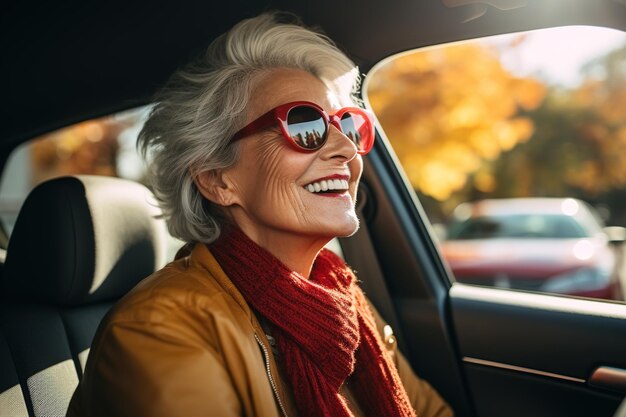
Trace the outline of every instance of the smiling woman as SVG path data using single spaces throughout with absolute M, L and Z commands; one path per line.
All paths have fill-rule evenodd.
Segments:
M 351 268 L 336 254 L 323 248 L 334 238 L 352 235 L 360 228 L 355 206 L 364 158 L 375 140 L 372 116 L 359 107 L 353 94 L 358 89 L 358 70 L 327 36 L 304 27 L 292 16 L 270 13 L 242 21 L 212 43 L 200 59 L 177 72 L 156 98 L 156 102 L 140 134 L 139 147 L 150 156 L 150 180 L 172 235 L 186 242 L 174 262 L 142 281 L 111 310 L 98 329 L 84 375 L 70 403 L 68 416 L 208 416 L 358 416 L 362 415 L 443 417 L 454 415 L 446 403 L 428 383 L 418 378 L 397 348 L 393 332 L 368 302 Z
M 430 382 L 460 417 L 611 417 L 623 399 L 626 370 L 626 302 L 587 299 L 591 291 L 611 289 L 610 271 L 624 277 L 624 258 L 604 256 L 607 250 L 619 251 L 626 224 L 626 120 L 624 46 L 591 34 L 592 29 L 624 36 L 626 4 L 623 0 L 573 0 L 513 1 L 456 0 L 336 1 L 251 0 L 151 2 L 9 2 L 0 13 L 0 78 L 4 81 L 0 103 L 0 157 L 7 194 L 0 193 L 0 214 L 8 233 L 16 210 L 21 210 L 8 240 L 0 227 L 0 248 L 7 250 L 5 263 L 0 262 L 0 416 L 65 415 L 73 393 L 71 413 L 121 415 L 269 415 L 346 414 L 324 406 L 331 398 L 355 415 L 395 415 L 403 389 L 419 416 L 451 413 L 413 372 Z M 34 203 L 19 209 L 30 185 L 46 178 L 75 172 L 123 176 L 148 185 L 142 170 L 127 170 L 126 157 L 136 156 L 137 125 L 122 130 L 94 118 L 143 106 L 173 110 L 153 114 L 151 132 L 164 140 L 148 147 L 149 159 L 160 150 L 182 161 L 164 165 L 161 196 L 194 197 L 202 210 L 187 212 L 172 204 L 168 221 L 199 225 L 203 232 L 176 245 L 165 270 L 160 238 L 140 224 L 151 224 L 153 206 L 127 210 L 126 182 L 108 178 L 69 178 L 46 181 L 27 198 Z M 463 219 L 464 203 L 500 198 L 563 197 L 559 219 L 533 212 L 478 222 L 474 236 L 513 230 L 517 237 L 447 241 L 446 259 L 429 223 Z M 230 217 L 230 212 L 273 234 L 317 223 L 325 234 L 352 229 L 353 211 L 359 218 L 358 230 L 348 238 L 339 237 L 341 260 L 320 249 L 310 272 L 251 240 Z M 243 26 L 228 31 L 207 56 L 207 45 L 240 21 L 272 8 L 292 10 L 310 27 L 321 28 L 351 60 L 347 60 L 327 39 L 290 26 L 288 34 L 254 37 L 255 42 L 224 42 Z M 279 69 L 313 75 L 330 95 L 293 96 L 270 74 Z M 575 198 L 597 208 L 610 228 L 600 228 L 604 235 L 582 237 L 570 222 L 582 206 Z M 235 177 L 260 198 L 222 206 L 207 193 L 215 189 L 249 197 L 231 186 Z M 592 51 L 575 82 L 562 71 L 535 71 L 537 62 L 580 68 L 568 55 Z M 372 150 L 366 155 L 360 113 L 348 109 L 372 108 L 378 118 Z M 72 185 L 69 203 L 79 203 L 85 222 L 64 222 L 71 210 L 61 203 L 68 184 Z M 71 124 L 56 140 L 22 152 L 18 147 Z M 216 168 L 208 146 L 234 151 L 231 163 Z M 274 214 L 259 206 L 272 196 L 307 207 L 278 207 Z M 459 267 L 484 258 L 489 263 L 467 280 Z M 401 53 L 408 58 L 388 67 L 391 79 L 375 82 L 389 58 Z M 241 78 L 228 71 L 240 68 L 242 54 L 253 58 Z M 352 188 L 359 158 L 362 162 L 355 207 Z M 351 97 L 357 73 L 364 82 L 357 101 Z M 297 234 L 318 245 L 322 238 L 314 231 Z M 543 32 L 565 33 L 560 44 L 543 37 Z M 179 65 L 195 55 L 197 59 L 166 83 Z M 321 210 L 348 216 L 333 224 Z M 333 388 L 352 365 L 354 370 L 337 391 Z M 101 200 L 88 198 L 91 191 L 108 189 Z M 33 159 L 44 175 L 28 176 Z M 148 276 L 146 280 L 110 310 L 129 289 Z M 262 82 L 276 85 L 260 98 Z M 105 212 L 97 229 L 88 223 Z M 197 154 L 203 155 L 192 171 L 189 165 Z M 376 351 L 380 341 L 382 356 L 361 356 Z M 99 250 L 120 241 L 114 252 Z M 322 377 L 297 374 L 302 368 Z M 311 407 L 302 394 L 317 399 Z M 231 90 L 220 82 L 233 78 Z M 105 265 L 116 265 L 105 278 Z

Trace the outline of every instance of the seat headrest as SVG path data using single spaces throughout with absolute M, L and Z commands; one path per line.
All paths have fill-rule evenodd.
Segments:
M 31 191 L 20 211 L 8 245 L 4 276 L 3 294 L 8 297 L 68 306 L 117 299 L 165 263 L 167 236 L 166 228 L 151 192 L 144 186 L 135 182 L 110 177 L 88 176 L 72 176 L 53 179 L 39 185 Z

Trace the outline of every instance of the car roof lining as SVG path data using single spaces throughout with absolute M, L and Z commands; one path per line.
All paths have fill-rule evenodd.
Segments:
M 102 3 L 69 1 L 34 4 L 12 0 L 0 17 L 0 42 L 3 58 L 0 62 L 0 73 L 5 82 L 0 110 L 4 122 L 0 124 L 0 153 L 5 155 L 18 144 L 40 134 L 83 120 L 113 113 L 149 103 L 152 95 L 176 68 L 198 53 L 216 36 L 226 30 L 243 17 L 252 16 L 264 10 L 277 9 L 295 12 L 307 23 L 321 27 L 342 49 L 347 50 L 363 72 L 382 59 L 409 49 L 460 40 L 551 26 L 588 24 L 622 28 L 626 25 L 626 4 L 617 0 L 590 2 L 586 0 L 529 0 L 527 6 L 510 10 L 500 10 L 492 6 L 481 17 L 464 22 L 474 12 L 475 3 L 449 8 L 441 1 L 396 0 L 392 5 L 382 1 L 360 2 L 362 7 L 356 8 L 353 3 L 324 0 L 309 2 L 239 0 L 222 3 L 218 13 L 210 2 L 184 1 L 172 2 L 112 2 Z M 376 22 L 376 25 L 359 25 L 359 21 Z

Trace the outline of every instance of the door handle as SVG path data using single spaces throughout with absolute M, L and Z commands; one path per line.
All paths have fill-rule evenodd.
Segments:
M 589 385 L 600 388 L 626 393 L 626 369 L 604 366 L 600 366 L 594 370 L 588 381 Z

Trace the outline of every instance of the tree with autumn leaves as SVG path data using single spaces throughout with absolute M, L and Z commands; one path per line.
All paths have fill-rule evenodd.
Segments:
M 578 197 L 595 205 L 600 205 L 609 209 L 611 216 L 609 220 L 612 224 L 626 225 L 626 47 L 622 47 L 592 62 L 587 66 L 585 80 L 574 89 L 551 88 L 542 105 L 530 114 L 536 127 L 532 139 L 504 155 L 490 169 L 498 175 L 499 183 L 494 192 L 494 196 L 528 196 L 537 195 Z
M 136 111 L 130 111 L 115 115 L 84 121 L 47 134 L 33 140 L 29 145 L 29 152 L 32 164 L 31 169 L 31 178 L 32 186 L 50 178 L 65 175 L 92 175 L 119 176 L 120 136 L 124 131 L 141 123 L 140 114 Z
M 589 65 L 587 78 L 579 87 L 572 89 L 552 87 L 535 78 L 515 76 L 502 65 L 496 48 L 472 43 L 462 43 L 404 55 L 384 65 L 368 79 L 367 96 L 412 185 L 416 190 L 431 217 L 445 218 L 460 202 L 489 197 L 556 196 L 572 196 L 611 205 L 604 197 L 626 188 L 626 100 L 625 49 L 617 50 Z M 515 42 L 523 42 L 523 36 L 508 47 L 516 48 Z M 604 74 L 603 79 L 594 78 L 593 74 Z
M 378 70 L 368 82 L 368 99 L 415 189 L 440 201 L 447 201 L 453 193 L 466 187 L 469 179 L 479 171 L 484 161 L 492 161 L 521 142 L 527 141 L 535 131 L 531 118 L 519 115 L 519 109 L 529 111 L 539 107 L 545 95 L 545 87 L 537 80 L 513 77 L 500 63 L 494 51 L 469 42 L 401 56 Z M 475 184 L 479 189 L 490 190 L 494 187 L 494 178 L 487 174 L 474 176 Z

